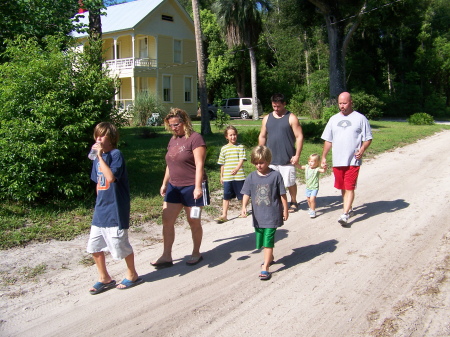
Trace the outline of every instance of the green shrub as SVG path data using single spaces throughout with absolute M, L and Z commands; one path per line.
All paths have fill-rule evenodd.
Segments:
M 239 136 L 238 137 L 239 143 L 244 145 L 247 149 L 250 149 L 258 145 L 258 140 L 260 132 L 261 131 L 257 128 L 251 128 L 253 129 L 248 129 L 244 131 L 239 132 Z
M 320 142 L 322 141 L 321 136 L 324 130 L 326 123 L 325 123 L 321 121 L 311 121 L 313 122 L 309 122 L 303 123 L 301 124 L 303 132 L 304 140 L 315 143 Z
M 133 104 L 132 115 L 132 126 L 146 126 L 148 120 L 153 113 L 160 113 L 160 119 L 163 121 L 167 113 L 165 109 L 156 96 L 147 92 L 137 93 Z
M 16 41 L 9 41 L 6 53 L 11 62 L 0 64 L 0 144 L 0 198 L 27 202 L 36 200 L 74 198 L 85 196 L 91 190 L 89 175 L 91 163 L 86 156 L 93 141 L 92 136 L 94 125 L 103 120 L 109 120 L 112 109 L 111 99 L 115 93 L 116 82 L 96 67 L 87 62 L 85 54 L 78 53 L 70 49 L 62 53 L 59 48 L 61 40 L 55 37 L 48 37 L 43 47 L 34 39 L 27 40 L 20 36 Z
M 367 117 L 365 118 L 372 120 L 376 120 L 380 119 L 383 115 L 383 109 L 385 105 L 380 99 L 373 95 L 368 94 L 364 92 L 355 92 L 357 93 L 352 93 L 353 109 L 361 113 Z
M 216 127 L 220 130 L 224 129 L 225 126 L 229 124 L 230 118 L 230 116 L 229 115 L 224 113 L 221 109 L 218 109 L 216 114 L 216 118 L 214 122 Z
M 416 113 L 410 116 L 407 120 L 409 124 L 414 125 L 431 125 L 435 124 L 432 116 L 426 113 L 420 112 L 422 113 Z
M 322 111 L 322 121 L 326 124 L 332 116 L 338 113 L 339 113 L 339 109 L 337 105 L 334 105 L 329 107 L 325 106 Z

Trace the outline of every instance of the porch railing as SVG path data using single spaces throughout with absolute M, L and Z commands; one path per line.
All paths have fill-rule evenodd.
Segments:
M 114 69 L 118 70 L 125 69 L 132 69 L 136 67 L 156 68 L 157 66 L 157 60 L 155 59 L 143 58 L 144 59 L 136 58 L 125 58 L 121 59 L 113 60 L 108 60 L 104 63 L 108 66 L 109 69 Z

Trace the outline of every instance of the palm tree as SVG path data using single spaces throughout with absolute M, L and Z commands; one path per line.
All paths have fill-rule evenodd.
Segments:
M 198 78 L 198 83 L 200 98 L 201 124 L 201 135 L 211 134 L 211 129 L 209 116 L 207 104 L 207 92 L 205 71 L 204 58 L 202 38 L 202 33 L 200 21 L 200 16 L 199 5 L 198 0 L 192 0 L 192 6 L 194 19 L 195 33 L 196 46 L 197 56 Z
M 244 46 L 249 50 L 251 69 L 252 102 L 253 116 L 255 120 L 259 119 L 258 110 L 257 87 L 257 65 L 255 51 L 255 47 L 258 42 L 259 37 L 262 31 L 262 13 L 270 9 L 270 5 L 268 1 L 262 0 L 258 1 L 254 0 L 217 0 L 213 5 L 213 10 L 216 14 L 220 25 L 226 37 L 227 43 L 229 48 Z

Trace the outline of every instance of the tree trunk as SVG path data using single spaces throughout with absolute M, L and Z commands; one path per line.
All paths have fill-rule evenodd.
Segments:
M 200 19 L 200 14 L 199 9 L 198 0 L 192 0 L 192 4 L 194 20 L 195 30 L 196 49 L 197 55 L 198 77 L 198 86 L 200 99 L 201 121 L 201 134 L 206 135 L 211 133 L 210 118 L 208 110 L 207 99 L 207 92 L 205 72 L 204 57 L 203 51 L 202 34 Z
M 89 8 L 89 35 L 92 53 L 91 58 L 92 61 L 97 67 L 102 68 L 102 35 L 101 12 L 101 8 Z
M 258 120 L 259 118 L 258 107 L 257 86 L 257 63 L 256 58 L 255 51 L 253 47 L 250 47 L 249 50 L 250 57 L 251 71 L 251 77 L 252 99 L 253 120 Z

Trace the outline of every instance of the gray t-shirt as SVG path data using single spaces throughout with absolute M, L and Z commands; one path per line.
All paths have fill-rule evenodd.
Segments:
M 271 169 L 267 175 L 261 176 L 255 171 L 254 171 L 248 175 L 244 183 L 241 193 L 251 197 L 253 224 L 255 228 L 276 228 L 283 225 L 283 206 L 281 200 L 281 195 L 285 195 L 286 193 L 283 180 L 280 173 Z
M 357 111 L 354 111 L 346 116 L 341 113 L 333 115 L 328 122 L 321 137 L 324 140 L 332 143 L 332 161 L 333 167 L 354 166 L 361 166 L 362 161 L 355 158 L 354 154 L 361 146 L 362 142 L 367 141 L 372 139 L 371 127 L 366 117 Z

